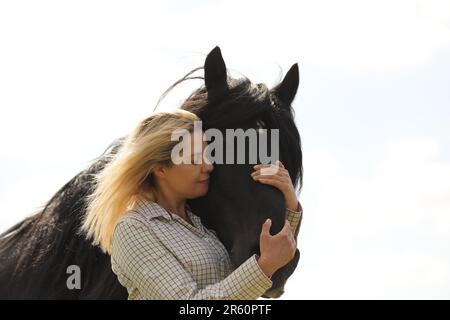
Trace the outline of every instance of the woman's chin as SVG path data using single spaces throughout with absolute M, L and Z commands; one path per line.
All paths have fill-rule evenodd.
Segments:
M 198 189 L 198 190 L 192 198 L 196 198 L 201 197 L 206 195 L 208 191 L 208 187 L 203 187 L 205 188 Z

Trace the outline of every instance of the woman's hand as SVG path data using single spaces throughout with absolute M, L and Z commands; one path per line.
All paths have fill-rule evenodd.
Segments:
M 283 164 L 278 160 L 275 165 L 265 164 L 260 164 L 254 166 L 255 171 L 251 175 L 255 181 L 273 186 L 279 189 L 283 194 L 286 202 L 286 206 L 289 210 L 297 211 L 299 205 L 291 179 L 288 171 L 285 169 Z M 262 172 L 261 169 L 266 169 Z
M 257 261 L 263 272 L 270 278 L 277 270 L 285 265 L 294 258 L 296 249 L 296 242 L 292 233 L 288 220 L 286 220 L 285 225 L 279 233 L 273 236 L 269 233 L 272 222 L 268 218 L 264 224 L 263 224 L 260 236 L 260 251 L 261 255 Z

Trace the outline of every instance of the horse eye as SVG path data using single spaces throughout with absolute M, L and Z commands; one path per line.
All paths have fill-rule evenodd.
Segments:
M 261 120 L 257 120 L 256 124 L 257 128 L 265 128 L 265 123 Z

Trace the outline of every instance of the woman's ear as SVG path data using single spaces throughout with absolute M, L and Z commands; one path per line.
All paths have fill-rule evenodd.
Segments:
M 160 179 L 163 179 L 165 176 L 165 168 L 162 166 L 157 166 L 153 172 L 154 176 Z

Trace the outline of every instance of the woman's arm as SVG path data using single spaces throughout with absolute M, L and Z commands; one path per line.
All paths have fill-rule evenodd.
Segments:
M 147 299 L 257 299 L 272 286 L 272 282 L 263 272 L 256 261 L 256 257 L 252 256 L 223 280 L 219 282 L 200 289 L 190 273 L 183 266 L 171 252 L 167 250 L 149 227 L 137 221 L 122 221 L 116 227 L 113 238 L 112 257 L 113 265 L 119 265 L 115 272 L 124 274 L 118 275 L 120 281 L 122 275 L 131 286 L 138 289 L 142 298 Z

